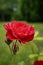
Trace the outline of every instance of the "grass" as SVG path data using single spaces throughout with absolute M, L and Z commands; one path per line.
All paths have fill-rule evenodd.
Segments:
M 12 65 L 13 64 L 13 65 L 31 65 L 31 63 L 33 63 L 36 58 L 35 57 L 38 57 L 38 60 L 43 60 L 43 50 L 42 49 L 43 49 L 43 39 L 41 39 L 41 38 L 43 38 L 43 33 L 42 36 L 38 33 L 38 35 L 36 35 L 36 36 L 32 42 L 28 42 L 27 44 L 23 45 L 22 46 L 19 44 L 19 42 L 17 42 L 19 46 L 20 49 L 16 55 L 16 56 L 14 56 L 14 60 L 12 64 L 12 56 L 10 52 L 8 45 L 4 41 L 6 37 L 5 37 L 5 33 L 6 33 L 5 29 L 3 28 L 3 25 L 5 22 L 0 22 L 0 65 Z M 36 33 L 37 31 L 40 32 L 40 30 L 43 30 L 43 23 L 29 23 L 29 24 L 34 25 Z M 39 53 L 39 56 L 38 56 L 38 53 Z M 31 45 L 31 43 L 33 44 Z M 38 38 L 38 39 L 37 38 Z M 40 39 L 39 39 L 40 38 Z

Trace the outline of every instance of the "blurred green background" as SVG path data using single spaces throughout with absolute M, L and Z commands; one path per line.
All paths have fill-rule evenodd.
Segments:
M 3 24 L 6 22 L 0 22 L 0 65 L 32 65 L 33 64 L 35 60 L 43 60 L 43 24 L 41 23 L 32 23 L 24 22 L 32 25 L 34 25 L 35 29 L 35 35 L 33 41 L 27 43 L 23 45 L 21 45 L 18 41 L 17 43 L 19 46 L 19 50 L 16 55 L 16 57 L 15 55 L 13 59 L 12 56 L 8 46 L 5 42 L 6 37 L 5 34 L 6 32 L 4 28 L 3 29 Z
M 43 60 L 43 1 L 41 0 L 0 0 L 0 65 L 33 65 L 33 64 L 35 60 Z M 35 28 L 35 34 L 34 39 L 30 42 L 29 42 L 24 45 L 20 45 L 20 44 L 18 41 L 17 43 L 19 46 L 19 50 L 16 55 L 16 57 L 15 55 L 13 59 L 12 60 L 12 56 L 8 46 L 5 42 L 6 37 L 5 34 L 6 32 L 3 26 L 5 24 L 3 23 L 11 22 L 13 20 L 18 20 L 26 22 L 25 23 L 33 25 Z
M 43 22 L 43 1 L 41 0 L 0 0 L 0 20 L 2 20 L 3 21 L 4 20 L 6 21 L 11 20 L 15 20 L 13 19 L 17 20 L 21 20 L 32 21 L 38 21 L 36 22 L 41 21 Z

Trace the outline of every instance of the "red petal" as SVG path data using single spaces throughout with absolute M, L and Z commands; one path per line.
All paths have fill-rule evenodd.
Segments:
M 11 40 L 15 40 L 16 38 L 10 33 L 12 32 L 7 32 L 6 34 L 7 38 L 9 38 Z
M 10 31 L 12 27 L 11 24 L 12 23 L 6 23 L 5 25 L 4 23 L 4 28 L 8 31 Z

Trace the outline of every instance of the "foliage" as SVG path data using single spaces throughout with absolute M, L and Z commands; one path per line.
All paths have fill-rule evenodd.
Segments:
M 39 18 L 38 11 L 38 7 L 39 5 L 38 0 L 22 0 L 21 11 L 23 18 L 27 20 L 28 21 L 29 20 L 33 20 L 33 21 L 38 19 Z
M 0 0 L 0 10 L 4 10 L 5 12 L 10 9 L 13 11 L 12 13 L 12 15 L 10 15 L 12 17 L 10 18 L 12 20 L 12 19 L 17 19 L 17 20 L 27 20 L 27 21 L 43 21 L 43 1 L 42 0 Z M 14 8 L 16 8 L 17 7 L 17 9 L 15 13 Z M 7 14 L 9 14 L 9 12 Z M 4 13 L 5 14 L 5 13 Z M 10 14 L 11 14 L 11 13 Z

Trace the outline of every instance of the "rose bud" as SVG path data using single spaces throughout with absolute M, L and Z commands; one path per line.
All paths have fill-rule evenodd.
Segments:
M 16 54 L 16 53 L 19 49 L 18 45 L 14 44 L 12 48 L 14 54 Z
M 8 46 L 12 41 L 7 38 L 5 41 L 6 44 L 7 42 Z

